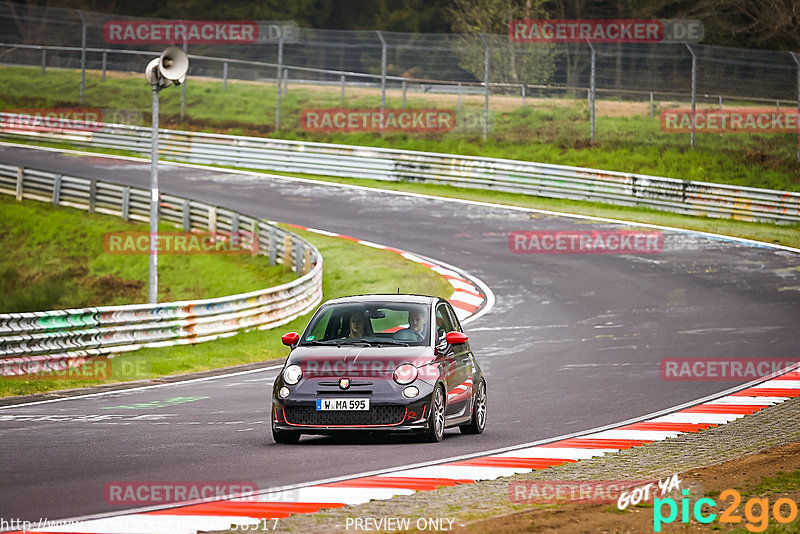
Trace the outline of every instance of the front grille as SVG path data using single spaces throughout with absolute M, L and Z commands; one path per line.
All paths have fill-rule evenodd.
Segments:
M 371 390 L 355 390 L 351 389 L 343 390 L 320 390 L 316 390 L 316 394 L 320 396 L 324 395 L 327 396 L 336 395 L 347 396 L 366 395 L 370 395 L 374 392 Z
M 351 380 L 350 385 L 351 387 L 370 386 L 374 383 L 370 381 L 363 381 Z M 335 381 L 319 381 L 318 385 L 322 386 L 335 387 L 339 387 L 339 381 L 337 380 Z
M 406 409 L 402 406 L 378 406 L 373 406 L 367 411 L 317 411 L 314 406 L 285 406 L 284 411 L 287 422 L 291 424 L 304 425 L 339 426 L 362 425 L 389 425 L 401 423 L 405 419 Z

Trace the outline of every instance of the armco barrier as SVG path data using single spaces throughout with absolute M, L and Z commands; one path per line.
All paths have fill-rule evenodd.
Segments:
M 299 278 L 283 285 L 243 294 L 193 301 L 5 314 L 0 315 L 0 374 L 22 374 L 43 366 L 58 369 L 81 362 L 85 357 L 134 350 L 138 348 L 196 343 L 233 335 L 240 329 L 276 327 L 314 309 L 322 300 L 322 257 L 315 247 L 298 236 L 269 222 L 192 200 L 161 194 L 160 213 L 162 220 L 182 225 L 184 231 L 209 230 L 222 234 L 237 232 L 257 238 L 259 254 L 268 254 L 270 264 L 281 263 L 295 271 Z M 37 170 L 0 165 L 0 193 L 13 195 L 18 199 L 33 199 L 95 212 L 121 216 L 127 220 L 148 221 L 150 191 Z
M 169 130 L 161 130 L 161 156 L 174 160 L 202 164 L 212 164 L 279 171 L 394 181 L 417 181 L 567 199 L 596 201 L 628 206 L 638 205 L 685 214 L 787 223 L 800 222 L 800 193 L 726 185 L 628 173 L 511 160 L 399 150 Z M 79 146 L 124 150 L 148 156 L 151 149 L 151 132 L 149 128 L 120 125 L 105 125 L 99 132 L 72 132 L 53 128 L 46 132 L 21 131 L 0 128 L 0 136 L 72 143 Z M 0 124 L 13 124 L 13 114 L 0 113 Z

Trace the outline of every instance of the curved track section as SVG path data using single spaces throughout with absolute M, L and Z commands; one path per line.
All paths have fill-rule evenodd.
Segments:
M 507 234 L 520 230 L 615 230 L 625 225 L 522 210 L 230 171 L 165 164 L 161 172 L 163 190 L 260 216 L 386 244 L 458 266 L 487 282 L 497 298 L 493 311 L 472 322 L 467 330 L 488 378 L 490 405 L 487 432 L 479 437 L 448 433 L 440 446 L 412 445 L 402 439 L 381 439 L 373 443 L 321 437 L 303 440 L 299 446 L 277 446 L 269 439 L 269 394 L 275 368 L 205 380 L 4 409 L 0 410 L 0 432 L 9 461 L 1 467 L 0 495 L 7 516 L 36 519 L 119 512 L 121 508 L 104 502 L 104 485 L 116 481 L 247 480 L 267 489 L 475 454 L 592 429 L 649 414 L 728 389 L 734 382 L 662 381 L 658 364 L 663 358 L 726 357 L 796 358 L 796 328 L 800 321 L 800 255 L 787 251 L 677 231 L 664 231 L 664 252 L 650 255 L 574 254 L 511 254 Z M 149 163 L 96 156 L 87 157 L 2 146 L 0 162 L 50 169 L 131 185 L 147 184 Z M 169 399 L 194 399 L 178 405 Z

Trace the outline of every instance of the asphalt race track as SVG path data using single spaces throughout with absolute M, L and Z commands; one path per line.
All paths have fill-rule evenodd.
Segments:
M 251 481 L 264 488 L 314 481 L 482 451 L 573 433 L 648 414 L 730 388 L 735 382 L 662 380 L 658 363 L 665 358 L 722 357 L 797 357 L 797 329 L 800 322 L 800 255 L 731 241 L 667 231 L 662 253 L 642 255 L 586 254 L 512 254 L 507 235 L 514 230 L 598 230 L 628 229 L 621 225 L 361 189 L 162 164 L 160 191 L 189 197 L 269 219 L 332 231 L 414 252 L 453 264 L 484 280 L 498 299 L 492 311 L 465 327 L 487 376 L 489 407 L 487 430 L 482 436 L 464 436 L 450 429 L 440 445 L 420 444 L 399 438 L 371 442 L 306 436 L 298 446 L 274 445 L 269 429 L 269 398 L 277 368 L 214 379 L 49 403 L 0 409 L 0 438 L 3 449 L 0 488 L 3 516 L 29 520 L 65 518 L 121 510 L 104 502 L 104 485 L 116 481 Z M 149 163 L 102 157 L 83 157 L 0 145 L 0 162 L 149 188 Z

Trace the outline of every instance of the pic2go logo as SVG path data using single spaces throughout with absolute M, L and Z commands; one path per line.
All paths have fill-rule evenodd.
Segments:
M 774 519 L 779 523 L 785 524 L 793 522 L 797 518 L 798 512 L 797 505 L 793 500 L 786 498 L 779 498 L 771 508 L 768 499 L 754 497 L 745 502 L 744 513 L 746 521 L 745 528 L 751 532 L 762 532 L 767 529 L 770 518 L 770 510 Z M 702 498 L 690 504 L 689 489 L 683 489 L 680 510 L 682 523 L 689 523 L 691 510 L 696 521 L 705 524 L 711 523 L 717 518 L 717 514 L 711 513 L 711 509 L 716 508 L 717 504 L 712 498 Z M 670 524 L 676 520 L 678 513 L 678 505 L 673 498 L 655 498 L 654 503 L 653 518 L 654 532 L 661 532 L 661 524 Z M 742 523 L 742 517 L 736 513 L 742 498 L 740 493 L 732 488 L 722 492 L 719 497 L 721 501 L 732 499 L 729 505 L 719 516 L 719 523 Z M 665 506 L 669 509 L 668 515 L 664 516 Z

